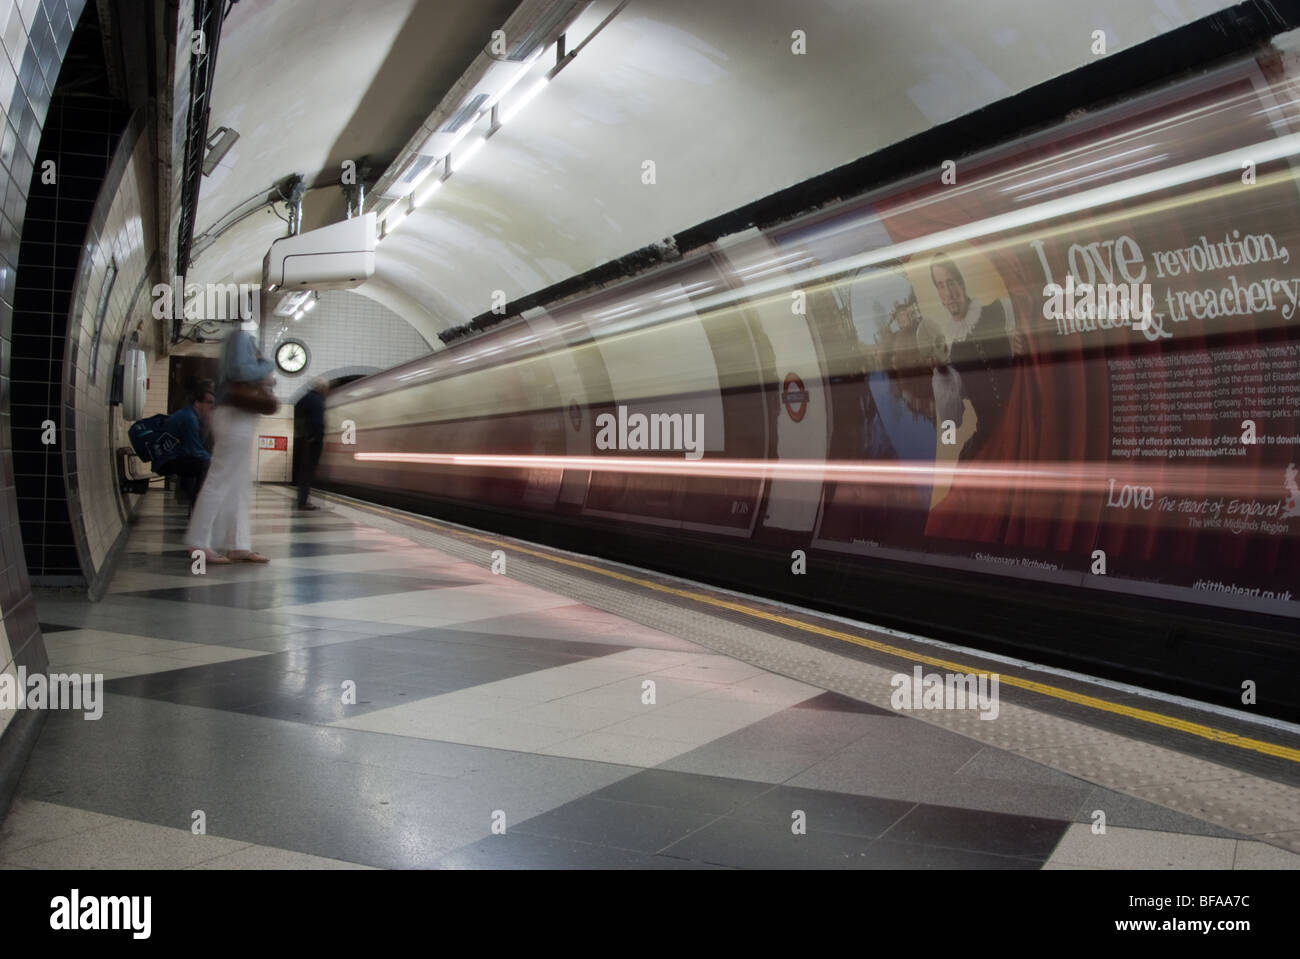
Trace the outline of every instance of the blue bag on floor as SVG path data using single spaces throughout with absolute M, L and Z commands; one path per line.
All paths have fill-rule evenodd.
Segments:
M 159 413 L 138 421 L 129 428 L 128 436 L 135 453 L 142 461 L 147 462 L 157 459 L 165 459 L 168 452 L 177 445 L 177 440 L 163 430 L 168 415 Z

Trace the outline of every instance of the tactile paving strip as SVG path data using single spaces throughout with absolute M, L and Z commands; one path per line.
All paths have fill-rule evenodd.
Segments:
M 1258 840 L 1300 853 L 1300 789 L 1241 772 L 1154 744 L 1133 739 L 1003 700 L 996 720 L 981 720 L 976 710 L 915 710 L 908 716 L 1059 770 L 1076 777 L 1248 835 Z M 723 654 L 799 681 L 844 694 L 889 709 L 895 671 L 821 650 L 656 594 L 632 584 L 594 581 L 563 565 L 511 551 L 511 538 L 466 529 L 466 533 L 489 536 L 491 544 L 470 540 L 351 505 L 331 495 L 331 507 L 361 523 L 390 532 L 488 569 L 493 548 L 506 550 L 508 577 L 658 630 L 685 638 Z M 618 568 L 595 558 L 574 556 L 589 564 Z M 684 582 L 682 588 L 707 592 L 707 588 Z M 646 574 L 657 581 L 672 581 L 661 574 Z

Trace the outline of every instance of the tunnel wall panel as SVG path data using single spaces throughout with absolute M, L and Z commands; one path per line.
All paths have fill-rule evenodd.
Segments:
M 27 190 L 53 90 L 76 23 L 85 7 L 85 0 L 25 0 L 0 6 L 0 197 L 4 198 L 0 212 L 0 505 L 0 668 L 13 674 L 18 665 L 43 666 L 45 658 L 24 559 L 14 483 L 11 441 L 10 396 L 13 308 L 20 239 L 27 206 Z M 20 760 L 16 753 L 0 747 L 0 783 L 4 782 L 4 768 L 11 759 Z M 8 727 L 15 714 L 0 710 L 0 734 Z M 5 800 L 0 788 L 0 804 Z

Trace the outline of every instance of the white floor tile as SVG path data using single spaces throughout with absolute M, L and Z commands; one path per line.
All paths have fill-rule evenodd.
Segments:
M 1104 834 L 1093 834 L 1091 824 L 1074 823 L 1069 826 L 1048 861 L 1063 864 L 1114 869 L 1232 869 L 1236 840 L 1225 838 L 1200 836 L 1108 826 Z

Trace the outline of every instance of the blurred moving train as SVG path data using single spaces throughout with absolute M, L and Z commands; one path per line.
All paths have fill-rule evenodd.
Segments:
M 322 482 L 334 489 L 474 525 L 998 652 L 1014 654 L 1286 718 L 1300 717 L 1300 496 L 1295 468 L 1300 459 L 1300 90 L 1279 59 L 1260 56 L 986 152 L 771 227 L 724 238 L 618 284 L 512 318 L 474 339 L 339 389 L 330 397 Z M 342 423 L 355 424 L 355 443 L 343 443 Z

